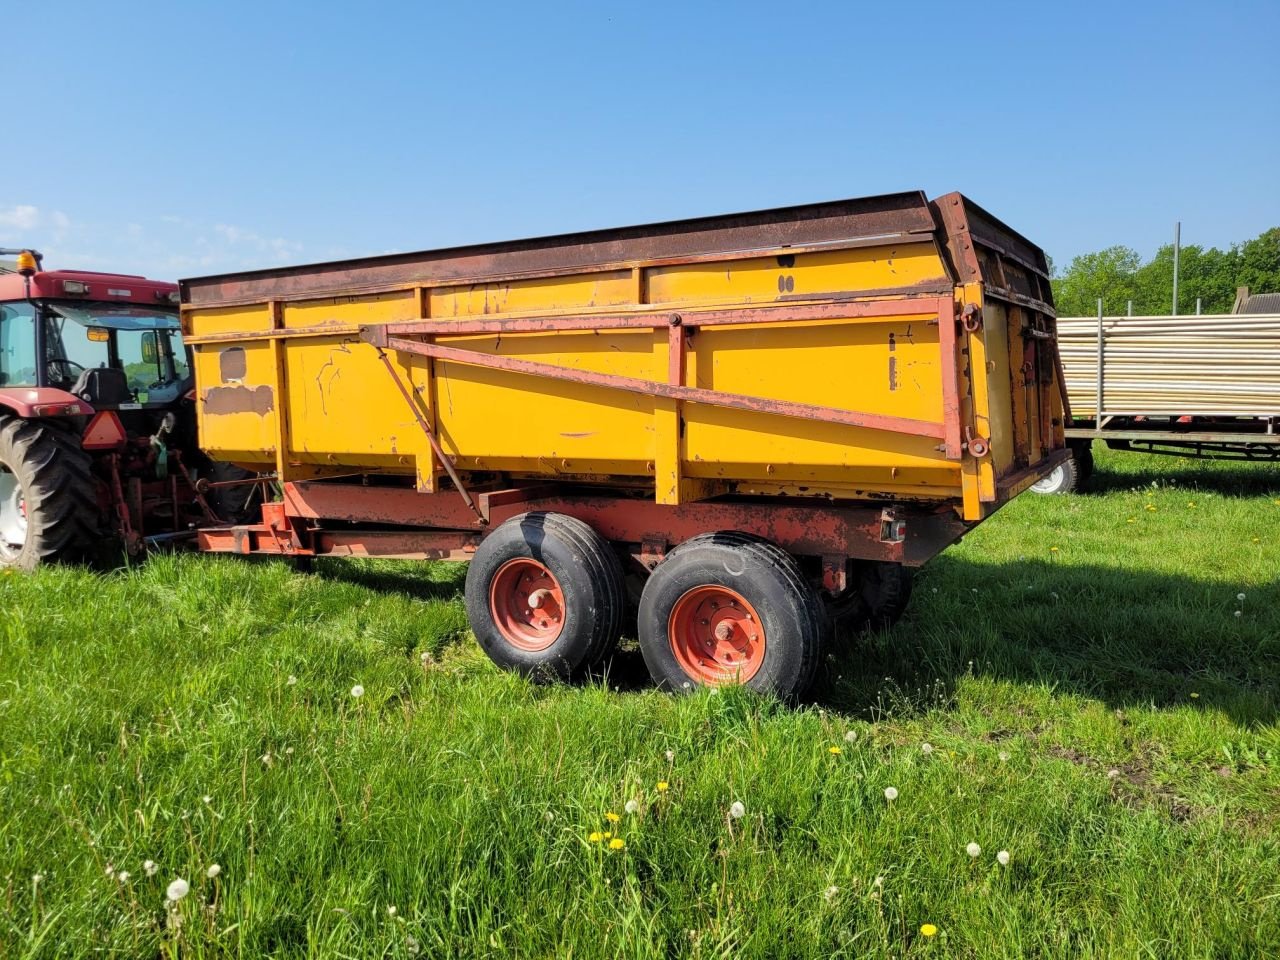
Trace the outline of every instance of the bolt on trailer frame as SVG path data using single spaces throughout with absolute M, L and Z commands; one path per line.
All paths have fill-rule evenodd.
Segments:
M 1044 253 L 957 193 L 934 200 L 909 193 L 654 225 L 183 281 L 183 328 L 195 356 L 202 445 L 212 456 L 276 476 L 284 494 L 257 523 L 201 530 L 202 548 L 222 552 L 466 559 L 506 524 L 530 512 L 571 518 L 614 547 L 641 571 L 659 570 L 673 551 L 716 530 L 749 534 L 797 559 L 808 578 L 836 597 L 856 586 L 868 564 L 919 565 L 1061 462 L 1065 403 Z

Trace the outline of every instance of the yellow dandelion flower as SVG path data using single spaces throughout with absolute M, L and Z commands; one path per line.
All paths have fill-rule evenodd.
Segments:
M 612 837 L 613 835 L 611 831 L 605 831 L 603 834 L 603 838 L 607 839 Z
M 1201 695 L 1197 692 L 1191 692 L 1190 694 L 1190 698 L 1194 699 L 1198 699 Z
M 1261 542 L 1259 537 L 1252 537 L 1252 542 L 1256 544 Z
M 936 935 L 938 931 L 936 925 L 929 923 L 925 923 L 921 925 L 920 930 L 921 935 L 925 937 L 932 937 Z
M 612 823 L 618 823 L 621 819 L 620 815 L 613 812 L 607 812 L 605 815 L 606 820 Z
M 1131 517 L 1126 520 L 1127 524 L 1132 524 L 1136 522 L 1136 518 Z
M 593 831 L 588 837 L 588 841 L 592 843 L 598 843 L 602 841 L 603 837 L 602 833 L 598 831 Z
M 828 753 L 834 755 L 838 755 L 842 753 L 841 747 L 833 745 L 828 748 Z
M 1196 503 L 1192 502 L 1188 502 L 1186 506 L 1190 509 L 1192 509 L 1196 508 Z
M 620 850 L 624 849 L 626 845 L 623 839 L 615 837 L 609 841 L 609 848 L 613 850 Z
M 669 783 L 666 781 L 658 781 L 656 785 L 657 791 L 661 793 L 666 792 L 669 788 Z
M 1059 552 L 1059 547 L 1055 546 L 1051 546 L 1050 551 L 1051 553 L 1055 553 Z

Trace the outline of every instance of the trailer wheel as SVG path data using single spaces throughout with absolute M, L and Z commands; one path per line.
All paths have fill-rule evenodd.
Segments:
M 1084 486 L 1083 459 L 1079 448 L 1072 448 L 1071 456 L 1064 460 L 1047 475 L 1033 485 L 1030 489 L 1039 494 L 1065 494 L 1075 492 Z M 1092 453 L 1087 453 L 1088 469 L 1092 470 Z
M 851 582 L 844 592 L 825 601 L 826 612 L 830 619 L 834 633 L 842 639 L 873 631 L 886 630 L 894 625 L 904 613 L 909 603 L 913 584 L 913 570 L 901 563 L 880 561 L 866 561 L 855 564 Z
M 483 540 L 469 566 L 465 591 L 468 616 L 480 646 L 497 665 L 540 679 L 572 679 L 593 668 L 607 655 L 620 634 L 626 599 L 621 564 L 609 544 L 585 523 L 564 515 L 549 513 L 527 513 L 503 523 Z
M 794 559 L 775 545 L 744 533 L 722 532 L 695 537 L 673 550 L 651 575 L 641 598 L 638 622 L 640 647 L 650 673 L 659 687 L 685 693 L 697 686 L 736 683 L 792 700 L 806 689 L 814 677 L 826 624 L 815 592 L 809 587 Z
M 44 563 L 89 561 L 95 557 L 100 538 L 97 496 L 90 456 L 81 448 L 78 436 L 43 421 L 0 415 L 0 566 L 31 570 Z

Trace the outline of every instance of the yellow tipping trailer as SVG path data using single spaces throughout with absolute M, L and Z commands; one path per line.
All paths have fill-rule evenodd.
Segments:
M 657 681 L 672 688 L 734 679 L 790 696 L 810 680 L 821 636 L 832 619 L 858 626 L 891 622 L 907 603 L 909 568 L 923 562 L 1062 461 L 1064 406 L 1052 303 L 1044 252 L 960 195 L 900 194 L 727 216 L 183 281 L 183 331 L 194 352 L 201 445 L 213 457 L 276 476 L 285 494 L 257 523 L 201 531 L 203 548 L 235 553 L 471 558 L 466 600 L 477 637 L 496 662 L 528 672 L 579 675 L 608 655 L 626 612 L 625 577 L 642 578 L 638 630 L 646 660 Z

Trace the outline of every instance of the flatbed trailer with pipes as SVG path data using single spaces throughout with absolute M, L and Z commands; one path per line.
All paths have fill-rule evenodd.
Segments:
M 686 221 L 188 280 L 181 283 L 184 335 L 193 348 L 201 444 L 210 455 L 272 477 L 282 494 L 253 521 L 199 531 L 201 548 L 225 553 L 470 560 L 465 599 L 476 638 L 498 664 L 534 675 L 580 676 L 607 658 L 631 613 L 647 665 L 660 685 L 673 689 L 735 681 L 791 697 L 810 683 L 828 630 L 891 624 L 907 605 L 911 573 L 1065 458 L 1063 393 L 1046 259 L 1040 249 L 961 196 L 906 193 Z
M 1058 318 L 1059 341 L 1071 414 L 1065 433 L 1073 455 L 1033 488 L 1042 493 L 1067 493 L 1086 483 L 1092 468 L 1091 444 L 1098 439 L 1113 448 L 1187 457 L 1280 463 L 1280 315 L 1251 313 L 1173 316 L 1099 316 Z

